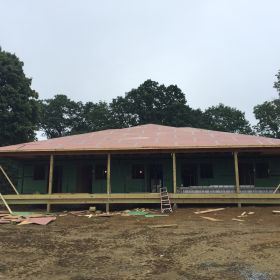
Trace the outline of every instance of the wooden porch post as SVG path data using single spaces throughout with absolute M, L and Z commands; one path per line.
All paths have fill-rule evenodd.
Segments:
M 238 159 L 238 152 L 234 152 L 234 163 L 235 173 L 235 177 L 236 193 L 239 194 L 240 192 L 240 187 L 239 174 Z M 241 203 L 239 201 L 238 203 L 238 207 L 241 207 Z
M 172 157 L 173 169 L 173 193 L 176 193 L 177 191 L 177 179 L 176 164 L 176 154 L 174 153 L 172 153 Z
M 109 196 L 111 192 L 111 154 L 108 154 L 107 157 L 107 190 L 108 202 L 106 204 L 106 212 L 109 213 Z
M 53 182 L 53 176 L 54 162 L 54 158 L 53 154 L 51 155 L 50 156 L 50 160 L 49 171 L 49 175 L 48 190 L 48 194 L 52 194 Z M 47 212 L 50 212 L 51 208 L 51 204 L 49 202 L 47 205 Z
M 239 176 L 238 159 L 238 152 L 234 152 L 234 159 L 235 175 L 235 179 L 236 189 L 236 193 L 240 193 L 240 189 Z

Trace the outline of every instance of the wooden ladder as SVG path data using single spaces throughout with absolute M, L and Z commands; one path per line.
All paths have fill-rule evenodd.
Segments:
M 168 192 L 166 187 L 161 187 L 160 190 L 161 207 L 161 213 L 163 213 L 167 211 L 171 213 L 172 213 L 172 209 L 169 197 Z

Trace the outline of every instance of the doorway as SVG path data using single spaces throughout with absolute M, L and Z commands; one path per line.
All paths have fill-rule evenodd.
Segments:
M 239 184 L 242 185 L 255 185 L 255 180 L 254 167 L 253 163 L 239 163 Z
M 182 181 L 183 187 L 196 186 L 197 186 L 198 182 L 197 167 L 197 165 L 195 164 L 183 164 L 182 167 Z
M 161 187 L 163 187 L 163 174 L 162 165 L 160 164 L 153 164 L 149 166 L 148 186 L 150 192 L 159 192 Z
M 61 166 L 54 166 L 53 177 L 53 193 L 62 193 L 63 174 L 63 167 Z
M 78 165 L 77 176 L 77 192 L 82 193 L 92 193 L 92 166 L 90 165 L 80 165 L 79 167 Z

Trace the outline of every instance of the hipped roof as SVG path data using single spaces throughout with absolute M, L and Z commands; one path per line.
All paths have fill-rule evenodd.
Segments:
M 38 154 L 42 153 L 77 152 L 93 152 L 126 151 L 177 150 L 195 150 L 240 149 L 280 148 L 280 139 L 276 139 L 264 137 L 238 134 L 186 127 L 174 127 L 150 124 L 133 127 L 120 129 L 113 129 L 57 138 L 46 140 L 32 142 L 15 145 L 0 147 L 0 155 L 7 153 L 11 154 L 28 153 L 34 153 Z

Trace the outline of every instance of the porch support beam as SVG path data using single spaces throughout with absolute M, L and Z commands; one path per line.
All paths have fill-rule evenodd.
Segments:
M 234 152 L 234 161 L 235 177 L 236 193 L 240 193 L 240 188 L 239 175 L 238 160 L 238 152 Z
M 107 157 L 107 194 L 108 202 L 106 204 L 106 212 L 109 213 L 109 205 L 110 205 L 109 201 L 110 197 L 109 197 L 111 193 L 111 154 L 108 154 Z
M 237 204 L 238 202 L 244 204 L 269 204 L 280 205 L 280 194 L 266 193 L 261 194 L 259 193 L 242 193 L 238 194 L 234 193 L 214 194 L 215 193 L 192 194 L 176 194 L 170 193 L 170 198 L 172 203 L 187 203 L 192 204 L 196 203 L 200 204 L 204 203 L 209 204 L 215 204 L 219 203 L 224 204 Z M 78 194 L 66 193 L 55 194 L 50 195 L 46 194 L 24 194 L 17 195 L 15 194 L 3 196 L 6 201 L 9 205 L 27 205 L 46 204 L 50 202 L 55 205 L 62 204 L 107 204 L 107 193 L 99 194 L 92 194 L 82 193 Z M 117 204 L 146 203 L 144 204 L 150 203 L 154 204 L 158 203 L 158 193 L 116 193 L 114 194 L 110 194 L 110 204 Z M 0 205 L 4 204 L 3 203 L 0 198 Z
M 173 173 L 173 193 L 176 193 L 177 191 L 177 179 L 176 164 L 176 154 L 174 153 L 172 153 L 172 157 Z
M 50 158 L 49 172 L 48 193 L 49 195 L 52 194 L 53 184 L 53 177 L 54 161 L 54 155 L 52 154 L 51 153 Z M 47 212 L 50 212 L 51 208 L 51 204 L 49 202 L 47 205 Z

